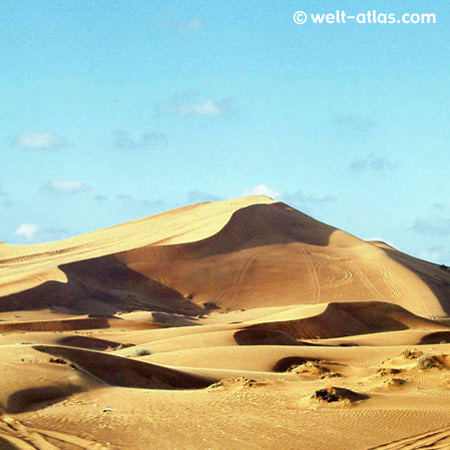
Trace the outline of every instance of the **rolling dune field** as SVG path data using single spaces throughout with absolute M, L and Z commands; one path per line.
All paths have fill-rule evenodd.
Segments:
M 366 242 L 262 195 L 190 206 L 61 241 L 34 245 L 0 245 L 0 448 L 5 450 L 196 449 L 450 449 L 450 269 L 411 257 L 382 242 Z

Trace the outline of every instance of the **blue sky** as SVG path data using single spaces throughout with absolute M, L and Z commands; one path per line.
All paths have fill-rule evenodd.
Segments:
M 55 240 L 131 220 L 193 202 L 228 198 L 253 193 L 267 193 L 313 216 L 363 238 L 381 238 L 403 251 L 441 263 L 450 263 L 449 62 L 450 7 L 447 2 L 402 1 L 231 1 L 41 0 L 0 2 L 0 93 L 2 101 L 0 112 L 0 240 L 16 244 Z M 436 13 L 437 24 L 406 25 L 358 24 L 296 25 L 292 19 L 294 12 L 327 13 L 338 9 L 354 14 L 373 10 L 389 13 Z

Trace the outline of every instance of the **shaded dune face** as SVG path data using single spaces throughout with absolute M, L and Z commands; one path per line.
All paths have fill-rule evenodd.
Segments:
M 316 338 L 323 339 L 381 332 L 399 331 L 413 328 L 432 329 L 442 328 L 442 325 L 415 315 L 399 306 L 384 302 L 351 302 L 347 303 L 334 303 L 328 304 L 325 310 L 321 313 L 311 317 L 288 320 L 282 320 L 270 321 L 250 326 L 245 331 L 251 343 L 250 337 L 254 332 L 257 337 L 267 335 L 266 340 L 279 340 L 280 345 L 290 345 L 286 343 L 281 344 L 282 336 L 285 343 L 288 339 L 286 337 L 297 339 L 312 339 Z M 264 339 L 260 337 L 260 345 L 264 343 Z
M 192 298 L 195 303 L 214 302 L 218 307 L 230 310 L 275 305 L 288 305 L 343 301 L 364 301 L 383 300 L 398 304 L 418 314 L 426 316 L 442 316 L 449 311 L 449 291 L 448 276 L 436 266 L 405 256 L 409 264 L 405 264 L 400 257 L 392 259 L 392 252 L 360 240 L 348 234 L 321 223 L 282 204 L 251 206 L 237 212 L 222 230 L 210 238 L 193 243 L 143 248 L 116 255 L 130 268 L 146 276 L 151 277 Z
M 10 395 L 6 407 L 6 411 L 10 413 L 16 413 L 33 410 L 38 410 L 42 408 L 44 403 L 47 405 L 57 402 L 75 393 L 83 391 L 79 386 L 74 386 L 69 383 L 65 384 L 46 386 L 41 386 L 17 391 Z
M 67 276 L 67 282 L 48 281 L 36 287 L 1 298 L 0 311 L 11 311 L 25 309 L 36 309 L 49 307 L 62 306 L 68 308 L 73 312 L 111 314 L 121 310 L 126 311 L 140 309 L 149 310 L 153 309 L 172 312 L 188 309 L 193 313 L 200 313 L 202 308 L 186 306 L 192 303 L 187 300 L 177 291 L 170 288 L 159 282 L 144 276 L 130 269 L 114 256 L 107 256 L 59 266 L 59 269 Z
M 296 339 L 288 334 L 281 331 L 266 329 L 263 326 L 258 328 L 249 328 L 240 330 L 234 333 L 233 337 L 238 345 L 302 345 Z
M 239 207 L 238 200 L 235 211 L 221 228 L 206 238 L 183 243 L 184 227 L 172 227 L 171 215 L 167 214 L 167 232 L 154 244 L 132 247 L 133 235 L 127 231 L 127 224 L 117 227 L 117 234 L 123 233 L 128 250 L 108 253 L 108 246 L 102 243 L 104 256 L 66 263 L 57 266 L 67 279 L 66 283 L 49 279 L 35 287 L 0 297 L 0 311 L 63 306 L 78 313 L 97 312 L 113 314 L 118 311 L 151 310 L 192 315 L 201 315 L 215 309 L 232 310 L 274 306 L 357 301 L 385 301 L 399 305 L 421 316 L 445 316 L 450 310 L 450 274 L 442 270 L 436 265 L 417 260 L 379 243 L 368 243 L 307 216 L 282 203 L 261 203 L 256 197 L 254 205 Z M 203 204 L 183 211 L 187 217 L 194 212 L 202 236 L 202 228 L 212 229 L 215 216 L 208 217 L 209 210 Z M 65 248 L 65 241 L 61 241 L 59 249 L 51 251 L 70 259 L 70 250 Z M 187 236 L 195 230 L 195 224 L 191 223 Z M 71 245 L 79 253 L 82 247 Z M 154 218 L 146 218 L 150 226 Z M 136 225 L 129 223 L 128 229 Z
M 75 348 L 67 347 L 36 345 L 34 349 L 48 354 L 58 358 L 65 358 L 70 361 L 73 365 L 84 372 L 109 385 L 127 387 L 153 389 L 194 389 L 204 388 L 212 384 L 216 379 L 204 377 L 173 369 L 153 364 L 151 364 L 89 350 L 84 350 Z
M 420 344 L 432 344 L 449 343 L 450 341 L 450 331 L 436 331 L 438 332 L 431 333 L 424 336 L 422 338 L 420 341 Z

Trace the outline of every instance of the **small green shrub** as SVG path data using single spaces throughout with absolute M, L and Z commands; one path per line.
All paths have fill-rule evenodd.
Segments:
M 134 357 L 150 355 L 151 353 L 148 349 L 144 348 L 137 348 L 133 351 L 132 356 Z
M 424 353 L 415 349 L 405 349 L 401 354 L 400 356 L 405 359 L 414 359 L 419 358 Z
M 438 359 L 434 356 L 428 354 L 424 354 L 417 358 L 417 367 L 421 370 L 427 370 L 431 369 L 435 367 L 441 367 L 442 365 Z

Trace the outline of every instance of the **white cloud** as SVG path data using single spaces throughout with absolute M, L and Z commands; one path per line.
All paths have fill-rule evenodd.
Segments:
M 171 98 L 158 103 L 156 106 L 156 112 L 164 114 L 170 113 L 184 116 L 217 117 L 231 114 L 232 110 L 229 99 L 221 99 L 217 100 L 209 98 L 199 98 L 196 92 L 192 91 L 176 95 Z
M 66 144 L 66 140 L 62 137 L 50 132 L 45 132 L 41 133 L 21 133 L 16 136 L 13 141 L 13 146 L 24 149 L 37 150 L 54 150 L 58 149 L 62 147 Z
M 312 195 L 308 195 L 300 190 L 293 193 L 283 193 L 282 200 L 286 203 L 293 206 L 302 206 L 300 207 L 334 203 L 337 199 L 333 196 L 328 194 L 320 196 Z
M 352 114 L 348 115 L 339 115 L 333 118 L 333 124 L 340 134 L 349 132 L 352 133 L 358 132 L 367 133 L 376 127 L 378 124 L 369 117 L 363 115 Z
M 419 233 L 427 235 L 442 235 L 442 236 L 450 234 L 450 218 L 439 216 L 435 216 L 431 217 L 418 217 L 415 222 L 414 226 L 414 230 Z
M 204 100 L 194 103 L 179 105 L 177 109 L 178 114 L 182 115 L 195 116 L 218 116 L 225 115 L 229 113 L 229 107 L 227 101 L 215 101 L 210 99 L 208 100 Z
M 66 238 L 70 236 L 70 230 L 69 230 L 65 228 L 57 228 L 49 227 L 42 230 L 41 229 L 42 241 L 51 241 L 58 240 Z
M 193 190 L 188 193 L 187 199 L 187 203 L 190 204 L 206 202 L 213 202 L 221 200 L 220 197 L 218 197 L 212 194 L 199 190 Z
M 54 193 L 71 194 L 87 191 L 88 187 L 86 183 L 82 181 L 74 179 L 69 180 L 54 180 L 47 183 L 42 187 L 46 190 Z
M 26 241 L 31 241 L 34 237 L 39 231 L 39 230 L 38 226 L 34 223 L 22 223 L 15 231 L 13 236 Z
M 248 196 L 263 195 L 274 198 L 279 197 L 281 194 L 277 191 L 263 184 L 259 184 L 249 189 L 244 190 L 241 195 L 242 196 Z
M 367 170 L 380 171 L 394 168 L 395 166 L 387 159 L 383 156 L 379 156 L 373 152 L 362 159 L 357 159 L 352 162 L 349 167 L 352 171 L 361 172 Z
M 129 133 L 123 130 L 119 130 L 115 132 L 114 145 L 117 149 L 122 150 L 143 150 L 160 145 L 163 145 L 167 143 L 167 137 L 162 133 L 151 132 L 143 134 L 136 138 L 131 137 Z
M 264 184 L 260 183 L 242 192 L 241 196 L 248 196 L 263 195 L 285 203 L 304 212 L 309 213 L 310 209 L 312 209 L 336 202 L 337 198 L 331 195 L 309 195 L 300 190 L 293 193 L 287 192 L 286 191 L 282 192 L 276 190 Z
M 181 25 L 180 29 L 183 31 L 192 33 L 200 31 L 203 29 L 203 23 L 200 19 L 196 18 L 194 18 Z
M 431 248 L 418 253 L 419 258 L 429 261 L 437 263 L 440 263 L 443 259 L 443 252 L 439 249 L 435 248 Z

